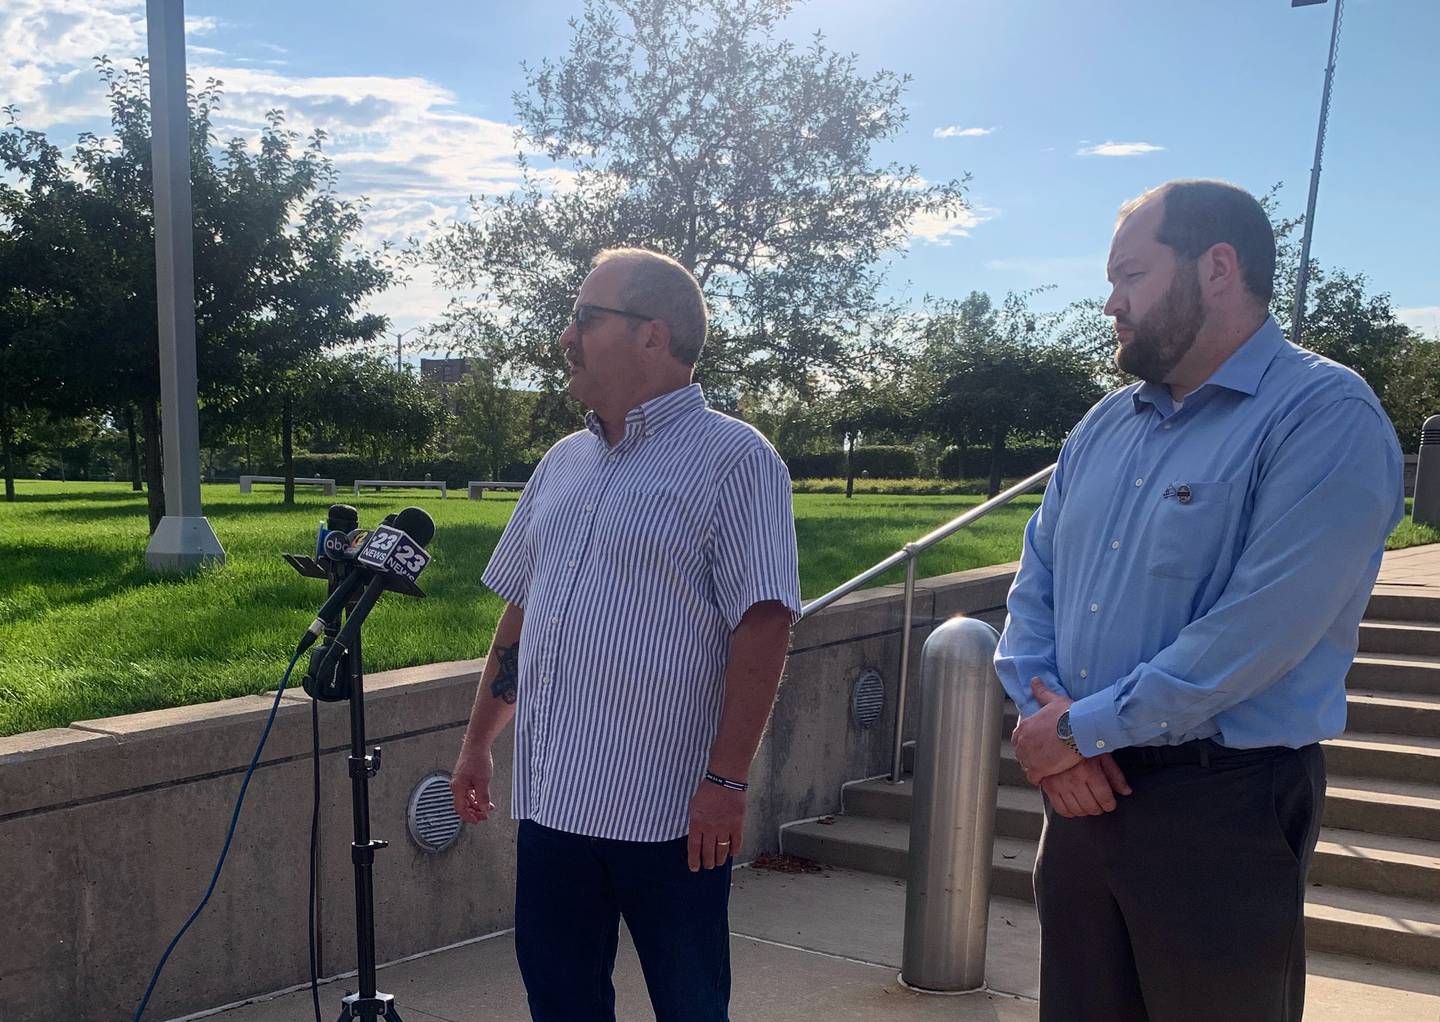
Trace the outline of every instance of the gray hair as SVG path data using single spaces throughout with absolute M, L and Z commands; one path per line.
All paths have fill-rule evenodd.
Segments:
M 670 331 L 670 354 L 680 362 L 692 366 L 696 363 L 706 339 L 707 313 L 704 297 L 698 282 L 692 273 L 671 257 L 648 249 L 624 247 L 601 250 L 592 261 L 592 267 L 618 261 L 623 262 L 629 271 L 619 300 L 627 310 L 665 321 Z

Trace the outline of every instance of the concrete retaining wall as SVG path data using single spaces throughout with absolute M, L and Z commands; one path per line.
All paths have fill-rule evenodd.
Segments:
M 9 930 L 0 959 L 0 1018 L 7 1022 L 105 1022 L 130 1018 L 161 952 L 206 890 L 244 773 L 273 699 L 257 696 L 95 721 L 0 740 L 0 914 Z M 404 820 L 410 792 L 424 775 L 451 767 L 484 661 L 463 661 L 379 674 L 367 679 L 366 713 L 370 744 L 383 746 L 383 768 L 371 782 L 372 833 L 392 844 L 376 857 L 377 958 L 383 962 L 511 926 L 514 824 L 503 817 L 468 829 L 446 853 L 429 855 L 409 841 Z M 287 692 L 248 794 L 230 855 L 210 904 L 171 958 L 145 1017 L 161 1020 L 307 981 L 306 902 L 312 776 L 310 699 Z M 903 610 L 898 586 L 858 593 L 797 626 L 774 716 L 754 765 L 744 859 L 777 849 L 780 824 L 837 811 L 842 782 L 888 772 Z M 334 975 L 355 967 L 347 706 L 322 704 L 321 716 L 320 901 L 321 975 Z M 924 580 L 917 599 L 910 693 L 917 692 L 920 644 L 936 622 L 958 612 L 997 622 L 1014 568 L 1013 564 Z M 862 731 L 850 720 L 850 687 L 866 667 L 878 668 L 886 686 L 885 712 L 875 726 Z M 509 732 L 497 748 L 496 802 L 504 809 L 509 797 Z

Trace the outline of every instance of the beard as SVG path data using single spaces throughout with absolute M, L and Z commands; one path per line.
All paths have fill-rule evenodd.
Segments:
M 1155 384 L 1161 384 L 1193 346 L 1206 318 L 1202 302 L 1195 261 L 1179 263 L 1171 284 L 1157 305 L 1138 322 L 1133 324 L 1116 319 L 1117 329 L 1123 326 L 1132 330 L 1131 343 L 1118 346 L 1113 360 L 1121 371 Z

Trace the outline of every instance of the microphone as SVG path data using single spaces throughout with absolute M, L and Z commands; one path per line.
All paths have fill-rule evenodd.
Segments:
M 343 508 L 350 512 L 348 519 L 341 518 L 340 524 L 353 524 L 349 534 L 338 531 L 329 532 L 323 541 L 332 576 L 330 593 L 301 640 L 297 652 L 302 653 L 338 622 L 339 613 L 363 584 L 375 581 L 377 576 L 374 568 L 359 564 L 357 559 L 373 533 L 352 527 L 357 520 L 353 509 L 345 505 L 335 505 L 332 510 Z M 397 515 L 387 516 L 386 523 L 394 522 L 394 528 L 404 533 L 422 548 L 434 537 L 434 521 L 423 509 L 412 507 L 403 510 Z M 385 576 L 383 571 L 379 576 L 382 589 Z
M 364 592 L 351 610 L 338 634 L 313 656 L 305 687 L 337 688 L 336 672 L 340 661 L 356 643 L 363 622 L 389 583 L 397 578 L 413 582 L 431 558 L 424 548 L 434 536 L 434 521 L 423 509 L 411 507 L 401 511 L 393 520 L 370 533 L 356 554 L 354 566 L 326 603 L 302 641 L 301 652 L 318 638 L 317 625 L 322 632 L 327 607 L 333 614 L 363 582 Z

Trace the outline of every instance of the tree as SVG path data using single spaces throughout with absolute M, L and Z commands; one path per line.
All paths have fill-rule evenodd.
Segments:
M 998 309 L 985 294 L 976 292 L 961 301 L 936 301 L 925 323 L 920 351 L 927 372 L 917 380 L 916 423 L 962 447 L 978 439 L 990 449 L 989 492 L 992 497 L 1000 491 L 1004 450 L 1010 440 L 1026 435 L 1058 443 L 1102 393 L 1092 357 L 1062 340 L 1065 317 L 1037 315 L 1028 309 L 1029 294 L 1010 294 Z
M 9 288 L 29 296 L 42 315 L 44 328 L 29 331 L 32 347 L 42 336 L 58 386 L 41 388 L 48 409 L 65 414 L 135 409 L 143 445 L 151 530 L 164 513 L 158 401 L 159 371 L 155 282 L 148 77 L 144 61 L 120 70 L 101 57 L 98 70 L 107 87 L 114 138 L 81 135 L 71 162 L 42 133 L 21 128 L 12 107 L 9 126 L 0 135 L 0 165 L 19 181 L 0 190 L 0 208 L 27 273 Z M 334 174 L 317 133 L 301 151 L 278 110 L 270 114 L 255 153 L 240 139 L 218 148 L 211 130 L 211 117 L 221 100 L 220 83 L 211 81 L 191 95 L 191 161 L 198 381 L 202 411 L 223 413 L 250 393 L 275 394 L 277 374 L 294 371 L 327 347 L 371 338 L 384 327 L 383 317 L 357 315 L 359 300 L 388 284 L 388 272 L 373 256 L 354 251 L 351 241 L 360 226 L 360 208 L 336 198 Z
M 526 68 L 528 91 L 515 97 L 524 143 L 569 169 L 561 182 L 534 169 L 523 151 L 524 184 L 515 194 L 472 204 L 473 218 L 442 231 L 423 251 L 444 284 L 482 297 L 455 300 L 437 332 L 557 394 L 565 367 L 555 345 L 592 255 L 602 247 L 633 243 L 665 251 L 697 275 L 709 301 L 713 327 L 697 375 L 720 401 L 733 406 L 741 392 L 784 379 L 802 393 L 848 377 L 864 364 L 866 323 L 881 304 L 879 258 L 902 248 L 917 214 L 955 215 L 963 211 L 962 180 L 927 185 L 913 166 L 878 163 L 874 149 L 897 135 L 907 116 L 900 103 L 907 79 L 887 71 L 862 75 L 856 58 L 831 52 L 819 35 L 805 48 L 776 38 L 793 0 L 587 0 L 565 57 Z
M 400 469 L 433 443 L 447 414 L 438 396 L 408 372 L 396 370 L 386 358 L 375 356 L 327 357 L 316 364 L 315 371 L 306 378 L 306 385 L 297 390 L 292 412 L 297 423 L 307 425 L 321 424 L 336 433 L 348 450 L 363 453 L 376 468 Z
M 455 431 L 454 448 L 463 458 L 483 466 L 488 478 L 495 480 L 503 479 L 506 467 L 521 459 L 528 444 L 530 411 L 534 404 L 534 395 L 514 388 L 514 381 L 499 374 L 493 364 L 477 358 L 458 384 L 448 388 L 447 397 L 453 402 Z

